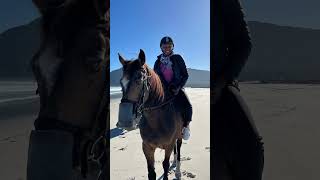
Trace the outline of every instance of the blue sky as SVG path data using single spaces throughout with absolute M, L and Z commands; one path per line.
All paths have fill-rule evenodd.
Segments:
M 152 67 L 156 58 L 161 52 L 159 44 L 161 38 L 167 35 L 173 38 L 175 45 L 175 53 L 181 54 L 185 60 L 187 67 L 197 69 L 210 70 L 210 0 L 160 0 L 156 1 L 144 0 L 111 0 L 110 29 L 110 38 L 111 50 L 110 55 L 111 67 L 111 71 L 121 67 L 117 54 L 118 52 L 128 59 L 136 58 L 141 48 L 145 51 L 148 65 Z

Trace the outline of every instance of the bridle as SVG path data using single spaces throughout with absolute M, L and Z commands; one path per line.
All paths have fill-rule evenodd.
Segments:
M 139 96 L 138 101 L 134 101 L 127 99 L 127 95 L 128 94 L 124 93 L 122 98 L 121 101 L 123 103 L 132 103 L 134 106 L 133 114 L 136 116 L 134 117 L 139 119 L 141 118 L 144 105 L 147 99 L 146 98 L 148 92 L 149 94 L 150 86 L 150 81 L 151 75 L 148 74 L 150 74 L 148 68 L 144 69 L 143 68 L 142 81 L 142 89 L 140 92 Z M 130 86 L 130 84 L 127 85 Z

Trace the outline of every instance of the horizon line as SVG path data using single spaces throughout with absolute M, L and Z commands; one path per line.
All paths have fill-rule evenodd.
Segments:
M 199 69 L 191 68 L 187 67 L 187 69 L 198 70 L 202 71 L 206 71 L 210 72 L 210 68 L 209 70 L 203 69 Z M 119 68 L 111 70 L 110 68 L 110 73 L 117 70 L 120 70 L 122 67 Z

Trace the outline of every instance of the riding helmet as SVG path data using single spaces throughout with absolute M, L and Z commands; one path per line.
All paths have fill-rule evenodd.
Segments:
M 174 44 L 172 38 L 168 36 L 166 36 L 162 38 L 160 42 L 160 47 L 164 44 L 168 44 L 169 43 L 173 45 L 174 48 Z

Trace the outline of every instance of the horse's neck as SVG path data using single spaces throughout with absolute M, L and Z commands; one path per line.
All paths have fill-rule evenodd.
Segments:
M 164 102 L 165 100 L 165 93 L 163 85 L 159 77 L 156 73 L 152 72 L 151 74 L 150 85 L 150 89 L 148 98 L 146 102 L 146 105 L 149 106 L 155 106 L 160 104 Z M 150 72 L 150 69 L 149 70 Z

